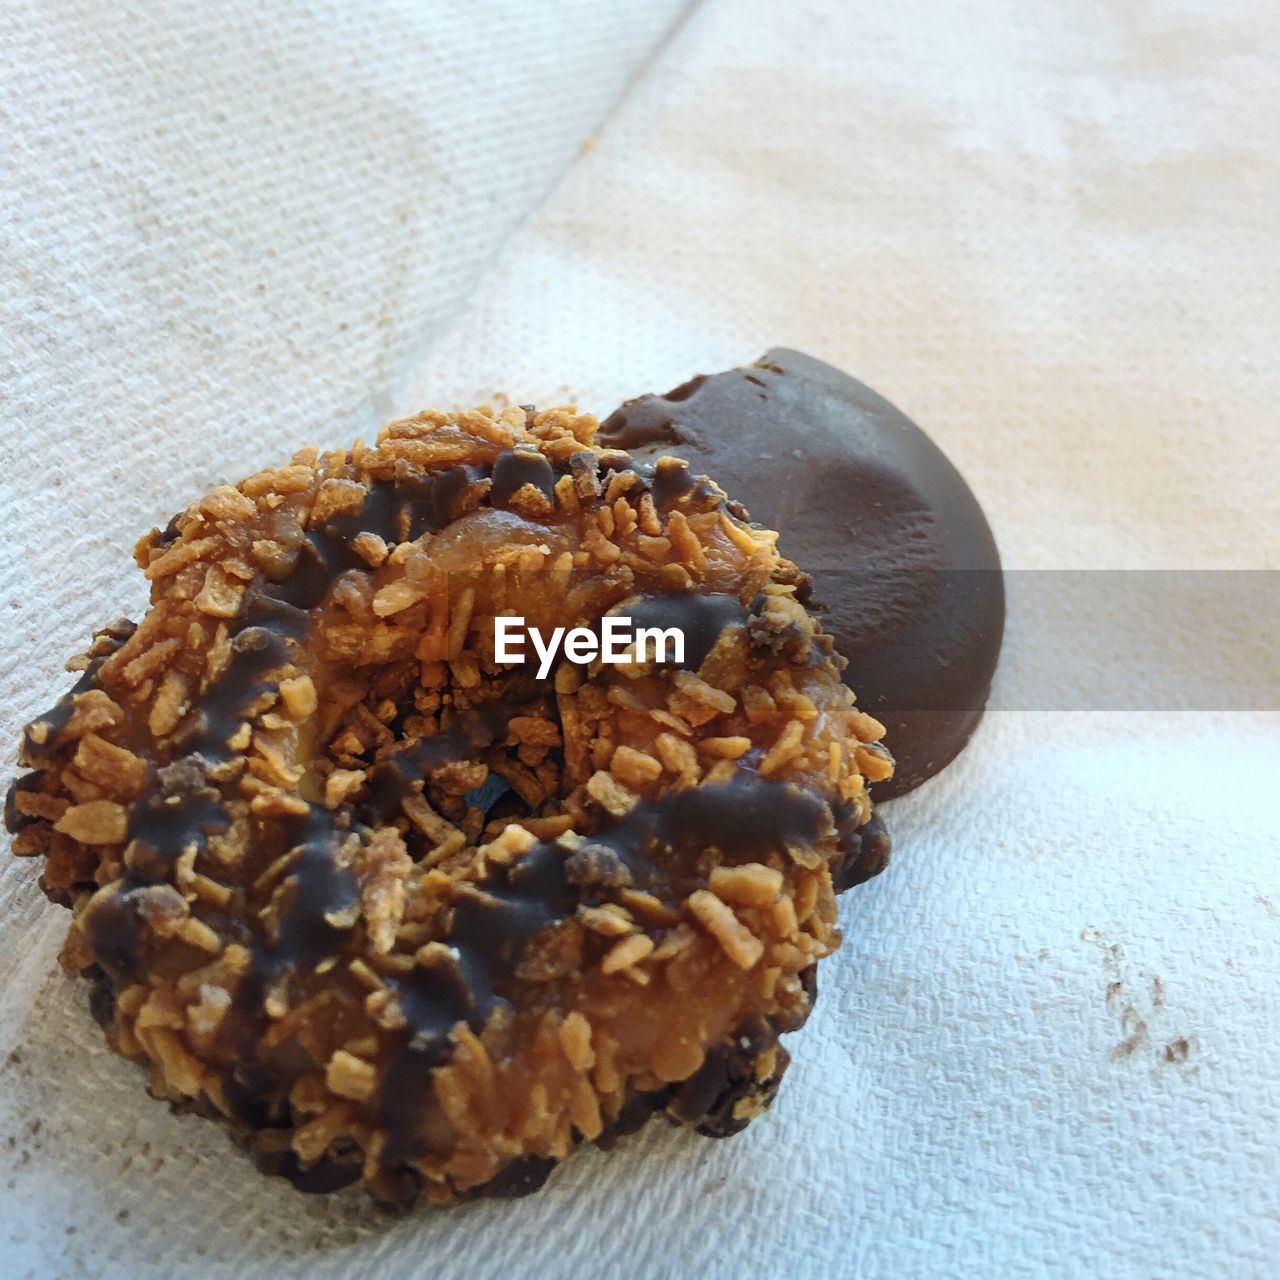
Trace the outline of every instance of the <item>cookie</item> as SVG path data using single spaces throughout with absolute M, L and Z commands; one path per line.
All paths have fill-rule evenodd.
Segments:
M 289 464 L 214 490 L 135 549 L 152 594 L 145 618 L 98 632 L 74 689 L 26 730 L 5 816 L 18 854 L 43 858 L 43 888 L 75 915 L 61 959 L 93 982 L 92 1006 L 113 1049 L 144 1067 L 154 1095 L 223 1122 L 264 1169 L 320 1193 L 359 1182 L 384 1206 L 528 1193 L 581 1141 L 609 1145 L 656 1114 L 714 1137 L 734 1133 L 772 1102 L 788 1058 L 777 1037 L 802 1025 L 815 997 L 815 965 L 838 945 L 834 893 L 882 868 L 889 848 L 866 787 L 892 773 L 879 722 L 857 709 L 831 642 L 801 603 L 805 577 L 715 484 L 674 458 L 643 465 L 599 442 L 595 419 L 571 410 L 429 413 L 385 427 L 374 447 L 297 454 Z M 559 657 L 541 680 L 534 660 L 500 661 L 497 620 L 517 617 L 529 628 L 601 630 L 608 617 L 681 633 L 684 652 L 627 663 Z
M 663 395 L 644 395 L 620 407 L 601 424 L 601 440 L 645 460 L 674 453 L 714 476 L 766 526 L 779 532 L 779 550 L 799 563 L 813 580 L 808 602 L 848 663 L 843 676 L 864 707 L 886 725 L 886 743 L 895 757 L 894 774 L 872 788 L 878 801 L 906 793 L 940 772 L 959 754 L 982 718 L 1003 638 L 1005 603 L 1000 555 L 981 505 L 957 469 L 918 425 L 863 383 L 812 357 L 779 347 L 750 366 L 695 378 Z

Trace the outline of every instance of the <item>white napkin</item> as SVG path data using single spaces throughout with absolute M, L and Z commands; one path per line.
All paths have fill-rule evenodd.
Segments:
M 417 404 L 573 399 L 593 409 L 789 344 L 841 364 L 917 417 L 960 465 L 986 505 L 1011 568 L 1280 569 L 1273 213 L 1280 193 L 1277 20 L 1263 0 L 1183 0 L 1152 11 L 1111 0 L 1032 9 L 1009 0 L 857 6 L 705 0 L 662 45 L 677 6 L 495 5 L 370 10 L 168 6 L 164 17 L 85 10 L 0 15 L 5 133 L 15 162 L 0 194 L 10 268 L 0 275 L 8 640 L 0 674 L 0 741 L 63 688 L 56 666 L 102 618 L 139 609 L 143 586 L 126 562 L 132 538 L 217 480 L 237 477 L 308 439 L 333 445 Z M 0 881 L 0 1134 L 14 1136 L 0 1217 L 6 1273 L 448 1276 L 1266 1275 L 1280 1250 L 1280 1085 L 1274 1059 L 1280 1013 L 1279 715 L 1165 710 L 1154 693 L 1147 711 L 1043 711 L 1014 696 L 944 775 L 885 809 L 898 852 L 888 872 L 843 900 L 844 949 L 823 967 L 820 998 L 774 1111 L 723 1144 L 651 1127 L 611 1154 L 579 1152 L 537 1197 L 382 1223 L 353 1196 L 316 1202 L 256 1176 L 209 1123 L 172 1117 L 143 1096 L 136 1070 L 105 1052 L 78 990 L 52 961 L 65 920 L 38 896 L 30 864 L 8 864 Z M 1022 688 L 1049 688 L 1070 644 L 1012 616 L 1009 643 Z M 501 249 L 651 50 L 655 56 L 540 211 Z M 1231 679 L 1237 657 L 1206 617 L 1196 663 Z M 1274 619 L 1258 618 L 1262 658 L 1274 660 Z

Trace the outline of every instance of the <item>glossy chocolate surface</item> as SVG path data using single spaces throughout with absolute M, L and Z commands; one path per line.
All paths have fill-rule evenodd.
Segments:
M 906 793 L 939 772 L 961 751 L 982 715 L 1004 632 L 1004 592 L 999 555 L 983 510 L 956 468 L 922 430 L 886 400 L 840 370 L 803 354 L 781 348 L 769 351 L 756 365 L 693 379 L 665 395 L 647 395 L 624 405 L 603 422 L 601 439 L 644 463 L 671 453 L 687 460 L 694 474 L 706 473 L 747 508 L 753 520 L 780 533 L 779 549 L 814 579 L 811 605 L 849 663 L 844 675 L 862 707 L 887 725 L 886 744 L 896 759 L 895 777 L 872 788 L 877 801 Z

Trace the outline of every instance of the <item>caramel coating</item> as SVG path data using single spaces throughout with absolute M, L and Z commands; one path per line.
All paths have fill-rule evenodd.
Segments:
M 596 443 L 596 420 L 573 409 L 427 413 L 385 427 L 373 448 L 298 453 L 289 464 L 216 489 L 135 549 L 152 591 L 146 617 L 98 632 L 75 689 L 23 734 L 24 775 L 5 806 L 16 854 L 43 856 L 45 892 L 74 911 L 62 963 L 94 981 L 93 1006 L 114 1050 L 146 1067 L 153 1093 L 222 1120 L 264 1168 L 318 1192 L 360 1181 L 387 1206 L 531 1191 L 580 1140 L 607 1144 L 656 1113 L 715 1136 L 735 1132 L 771 1102 L 787 1060 L 777 1034 L 800 1026 L 813 1003 L 815 963 L 838 946 L 834 893 L 882 869 L 889 849 L 864 785 L 892 772 L 878 722 L 856 709 L 830 644 L 795 597 L 803 576 L 715 485 L 672 458 L 647 469 Z M 683 664 L 557 666 L 550 680 L 494 660 L 494 616 L 516 614 L 542 629 L 596 624 L 609 610 L 686 632 Z

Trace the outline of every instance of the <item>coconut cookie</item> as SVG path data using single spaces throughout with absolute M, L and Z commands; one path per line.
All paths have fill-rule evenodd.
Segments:
M 815 963 L 838 946 L 833 894 L 882 869 L 889 849 L 865 786 L 892 773 L 878 723 L 855 707 L 836 654 L 803 606 L 804 576 L 717 486 L 672 457 L 643 465 L 597 441 L 595 419 L 569 410 L 429 413 L 385 427 L 374 447 L 297 454 L 290 464 L 213 491 L 135 549 L 152 594 L 146 617 L 98 632 L 74 689 L 27 728 L 5 816 L 18 854 L 43 857 L 43 888 L 75 914 L 62 962 L 93 981 L 92 1006 L 114 1049 L 145 1067 L 154 1094 L 223 1121 L 263 1167 L 315 1192 L 359 1182 L 387 1206 L 530 1191 L 582 1140 L 606 1144 L 657 1114 L 717 1137 L 737 1131 L 771 1102 L 788 1058 L 777 1037 L 803 1024 L 813 1002 Z M 546 632 L 621 618 L 683 636 L 680 660 L 576 661 L 562 651 L 543 680 L 536 659 L 499 661 L 495 619 L 517 618 Z

